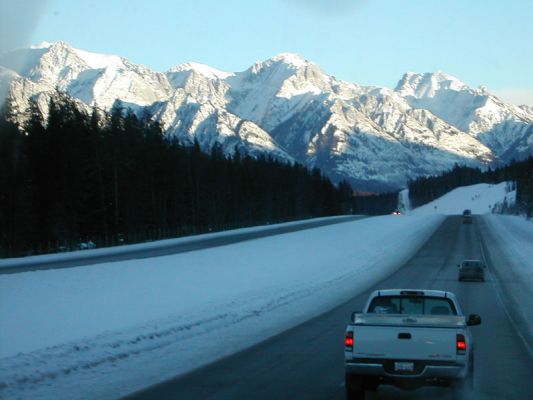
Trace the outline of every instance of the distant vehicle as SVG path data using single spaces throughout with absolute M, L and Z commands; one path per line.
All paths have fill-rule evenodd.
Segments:
M 348 400 L 364 399 L 366 390 L 377 390 L 378 386 L 384 384 L 392 385 L 404 389 L 414 389 L 424 386 L 450 386 L 460 393 L 473 388 L 474 349 L 472 336 L 468 326 L 481 324 L 481 316 L 473 314 L 465 318 L 454 293 L 436 290 L 387 289 L 375 291 L 370 295 L 363 313 L 353 313 L 351 323 L 347 326 L 345 334 L 345 386 Z
M 465 260 L 460 264 L 458 266 L 459 270 L 458 279 L 460 281 L 479 281 L 483 282 L 485 280 L 484 276 L 484 272 L 486 265 L 482 261 L 478 260 Z
M 397 210 L 396 210 L 392 212 L 392 215 L 401 215 L 401 211 Z
M 472 213 L 470 209 L 465 209 L 463 212 L 463 224 L 472 224 L 473 220 Z
M 83 250 L 92 249 L 96 248 L 96 244 L 92 241 L 90 240 L 87 242 L 81 242 L 77 245 L 77 249 L 79 250 Z

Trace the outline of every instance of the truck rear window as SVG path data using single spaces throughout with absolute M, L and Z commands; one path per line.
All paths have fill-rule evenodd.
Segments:
M 462 263 L 462 267 L 465 268 L 472 268 L 477 269 L 475 268 L 481 269 L 483 265 L 480 261 L 465 261 Z
M 402 314 L 435 315 L 457 315 L 457 312 L 452 301 L 446 298 L 436 297 L 408 296 L 380 296 L 374 298 L 371 303 L 368 311 L 369 313 L 390 314 Z

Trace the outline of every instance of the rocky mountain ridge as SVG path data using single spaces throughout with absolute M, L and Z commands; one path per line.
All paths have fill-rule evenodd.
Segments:
M 474 166 L 485 166 L 521 158 L 533 153 L 533 113 L 530 107 L 519 107 L 505 103 L 482 88 L 473 89 L 456 78 L 439 71 L 432 74 L 406 73 L 395 89 L 363 86 L 339 80 L 325 73 L 315 64 L 295 54 L 283 53 L 263 62 L 257 62 L 245 71 L 229 73 L 198 63 L 181 64 L 164 73 L 156 72 L 115 55 L 103 55 L 76 49 L 63 42 L 46 43 L 0 56 L 0 94 L 9 95 L 20 111 L 27 107 L 29 98 L 36 99 L 44 111 L 49 97 L 58 89 L 79 100 L 88 107 L 95 106 L 108 109 L 118 100 L 124 106 L 140 112 L 147 108 L 162 124 L 167 135 L 176 137 L 184 143 L 198 142 L 206 152 L 217 143 L 229 156 L 237 150 L 256 156 L 265 154 L 291 162 L 297 161 L 310 167 L 318 167 L 334 180 L 347 179 L 358 190 L 382 191 L 400 188 L 410 179 L 447 170 L 456 163 Z

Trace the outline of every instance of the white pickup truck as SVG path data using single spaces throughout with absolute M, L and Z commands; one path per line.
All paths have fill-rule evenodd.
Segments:
M 472 314 L 466 319 L 454 294 L 450 292 L 434 290 L 389 289 L 375 291 L 370 295 L 363 313 L 354 312 L 345 334 L 345 383 L 348 400 L 364 399 L 366 390 L 376 390 L 380 384 L 389 384 L 405 389 L 414 389 L 424 386 L 451 386 L 460 393 L 473 388 L 474 346 L 471 334 L 468 327 L 481 324 L 480 315 Z

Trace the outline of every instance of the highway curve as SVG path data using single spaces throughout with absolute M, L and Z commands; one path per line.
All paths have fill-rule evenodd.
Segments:
M 341 400 L 345 398 L 344 389 L 343 338 L 345 326 L 352 311 L 362 309 L 369 292 L 378 288 L 426 288 L 448 290 L 457 294 L 465 313 L 478 313 L 483 317 L 482 325 L 472 328 L 475 344 L 475 392 L 463 398 L 480 400 L 489 399 L 523 400 L 531 398 L 533 391 L 533 361 L 526 342 L 531 334 L 519 318 L 513 318 L 512 303 L 507 301 L 504 264 L 491 265 L 494 257 L 486 256 L 489 265 L 486 282 L 457 282 L 457 263 L 468 258 L 484 258 L 488 247 L 494 255 L 498 243 L 491 243 L 480 217 L 475 217 L 473 225 L 462 225 L 460 216 L 452 216 L 447 218 L 415 256 L 393 274 L 364 293 L 354 293 L 354 298 L 339 307 L 253 347 L 185 375 L 151 387 L 127 397 L 128 400 L 154 399 L 250 400 L 292 400 L 296 399 Z M 446 388 L 423 388 L 413 391 L 404 391 L 388 386 L 381 386 L 377 392 L 368 392 L 367 399 L 456 399 L 462 396 Z

